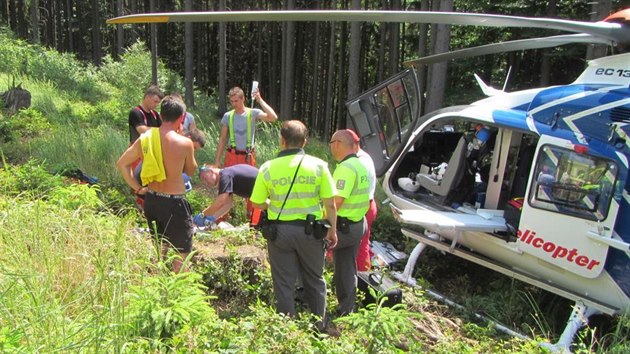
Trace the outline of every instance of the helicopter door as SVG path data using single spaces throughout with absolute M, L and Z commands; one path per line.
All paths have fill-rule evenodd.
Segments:
M 566 140 L 542 135 L 539 142 L 524 202 L 517 234 L 519 247 L 525 252 L 566 270 L 587 278 L 596 278 L 604 267 L 608 250 L 607 242 L 612 236 L 612 232 L 618 209 L 618 203 L 613 200 L 614 187 L 619 174 L 617 164 L 611 160 L 589 154 L 587 146 L 575 145 Z
M 361 139 L 361 145 L 372 158 L 374 162 L 377 176 L 383 175 L 403 150 L 413 130 L 412 122 L 418 117 L 420 112 L 419 89 L 414 69 L 410 68 L 402 72 L 356 97 L 346 102 L 349 114 L 357 133 Z

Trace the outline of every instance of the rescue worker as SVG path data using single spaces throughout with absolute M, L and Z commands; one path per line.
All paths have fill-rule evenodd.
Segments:
M 352 130 L 344 129 L 334 133 L 330 142 L 330 147 L 333 158 L 339 162 L 333 174 L 337 192 L 334 199 L 337 210 L 338 245 L 333 249 L 334 267 L 334 282 L 336 294 L 338 301 L 337 314 L 343 316 L 353 312 L 356 298 L 357 276 L 357 269 L 356 258 L 360 243 L 367 227 L 365 216 L 370 206 L 370 184 L 367 170 L 356 154 L 356 146 L 360 140 Z
M 358 143 L 355 146 L 355 151 L 359 159 L 363 164 L 368 172 L 369 184 L 369 191 L 370 203 L 368 211 L 365 216 L 366 218 L 367 225 L 365 233 L 362 238 L 357 255 L 357 271 L 369 271 L 371 267 L 370 238 L 371 234 L 371 226 L 376 217 L 378 212 L 376 203 L 374 199 L 376 186 L 376 175 L 374 162 L 368 153 L 361 149 Z M 358 135 L 355 140 L 359 140 Z
M 272 107 L 265 102 L 260 94 L 259 90 L 253 93 L 253 98 L 258 102 L 262 109 L 250 109 L 245 106 L 245 96 L 243 90 L 239 87 L 234 87 L 229 92 L 229 99 L 232 106 L 233 110 L 226 112 L 221 119 L 221 131 L 216 153 L 215 166 L 221 166 L 221 159 L 224 150 L 227 144 L 227 149 L 224 162 L 222 167 L 228 167 L 233 165 L 245 163 L 256 167 L 255 156 L 252 139 L 255 134 L 256 121 L 261 120 L 268 122 L 272 122 L 276 121 L 278 117 Z
M 227 149 L 223 163 L 223 167 L 229 167 L 238 164 L 246 164 L 256 167 L 254 143 L 256 124 L 258 120 L 269 122 L 274 122 L 278 118 L 273 108 L 264 101 L 258 89 L 252 93 L 252 97 L 260 105 L 262 109 L 247 108 L 245 105 L 245 96 L 243 90 L 239 87 L 235 87 L 229 90 L 229 99 L 233 109 L 225 113 L 221 120 L 221 131 L 217 148 L 216 157 L 214 166 L 221 167 L 221 159 L 224 150 L 227 144 Z M 258 218 L 254 214 L 254 209 L 247 198 L 247 218 L 250 220 Z
M 259 170 L 251 197 L 251 200 L 255 207 L 268 210 L 268 225 L 272 225 L 275 230 L 272 235 L 266 234 L 263 227 L 263 235 L 267 241 L 277 312 L 296 316 L 295 301 L 295 286 L 299 275 L 304 285 L 305 297 L 311 312 L 320 319 L 316 325 L 319 330 L 324 330 L 326 303 L 326 283 L 323 277 L 325 244 L 327 241 L 329 247 L 334 248 L 337 242 L 336 223 L 337 214 L 334 203 L 335 187 L 326 162 L 304 153 L 303 148 L 307 140 L 307 127 L 301 121 L 293 120 L 283 122 L 280 133 L 280 152 L 277 157 L 264 163 Z M 308 220 L 320 220 L 324 218 L 331 224 L 327 231 L 319 233 Z M 270 202 L 266 203 L 268 197 Z

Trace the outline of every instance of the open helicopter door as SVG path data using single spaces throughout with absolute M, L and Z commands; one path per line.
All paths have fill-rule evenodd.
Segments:
M 383 175 L 404 149 L 413 130 L 412 122 L 418 117 L 420 112 L 419 89 L 414 68 L 409 68 L 384 82 L 372 88 L 358 96 L 347 101 L 346 105 L 351 119 L 357 133 L 361 140 L 361 145 L 373 159 L 377 176 Z
M 609 245 L 615 241 L 611 239 L 619 206 L 613 195 L 619 174 L 617 164 L 612 160 L 591 154 L 587 146 L 574 144 L 567 140 L 544 135 L 539 140 L 517 233 L 519 248 L 523 251 L 565 270 L 587 278 L 596 278 L 604 268 Z

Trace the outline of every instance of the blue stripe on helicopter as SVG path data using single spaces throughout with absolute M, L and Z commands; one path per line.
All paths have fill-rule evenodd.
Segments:
M 527 115 L 525 111 L 512 109 L 510 110 L 496 110 L 492 112 L 492 117 L 495 123 L 515 128 L 521 130 L 528 131 L 532 130 L 528 126 L 526 120 Z
M 540 92 L 532 101 L 529 111 L 537 122 L 549 125 L 554 125 L 560 129 L 565 129 L 588 136 L 591 139 L 606 141 L 611 134 L 611 123 L 620 123 L 624 125 L 630 121 L 630 88 L 607 85 L 571 85 L 573 86 L 551 88 Z M 621 127 L 626 133 L 630 132 L 630 127 Z M 557 104 L 551 104 L 555 101 L 561 101 Z M 611 114 L 616 118 L 611 120 Z

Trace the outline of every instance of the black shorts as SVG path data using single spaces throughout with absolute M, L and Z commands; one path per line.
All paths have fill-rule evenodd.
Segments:
M 194 231 L 190 205 L 186 199 L 181 195 L 170 196 L 162 194 L 151 192 L 146 193 L 144 208 L 144 212 L 152 235 L 156 230 L 162 242 L 167 242 L 180 252 L 187 253 L 192 251 L 192 240 Z

